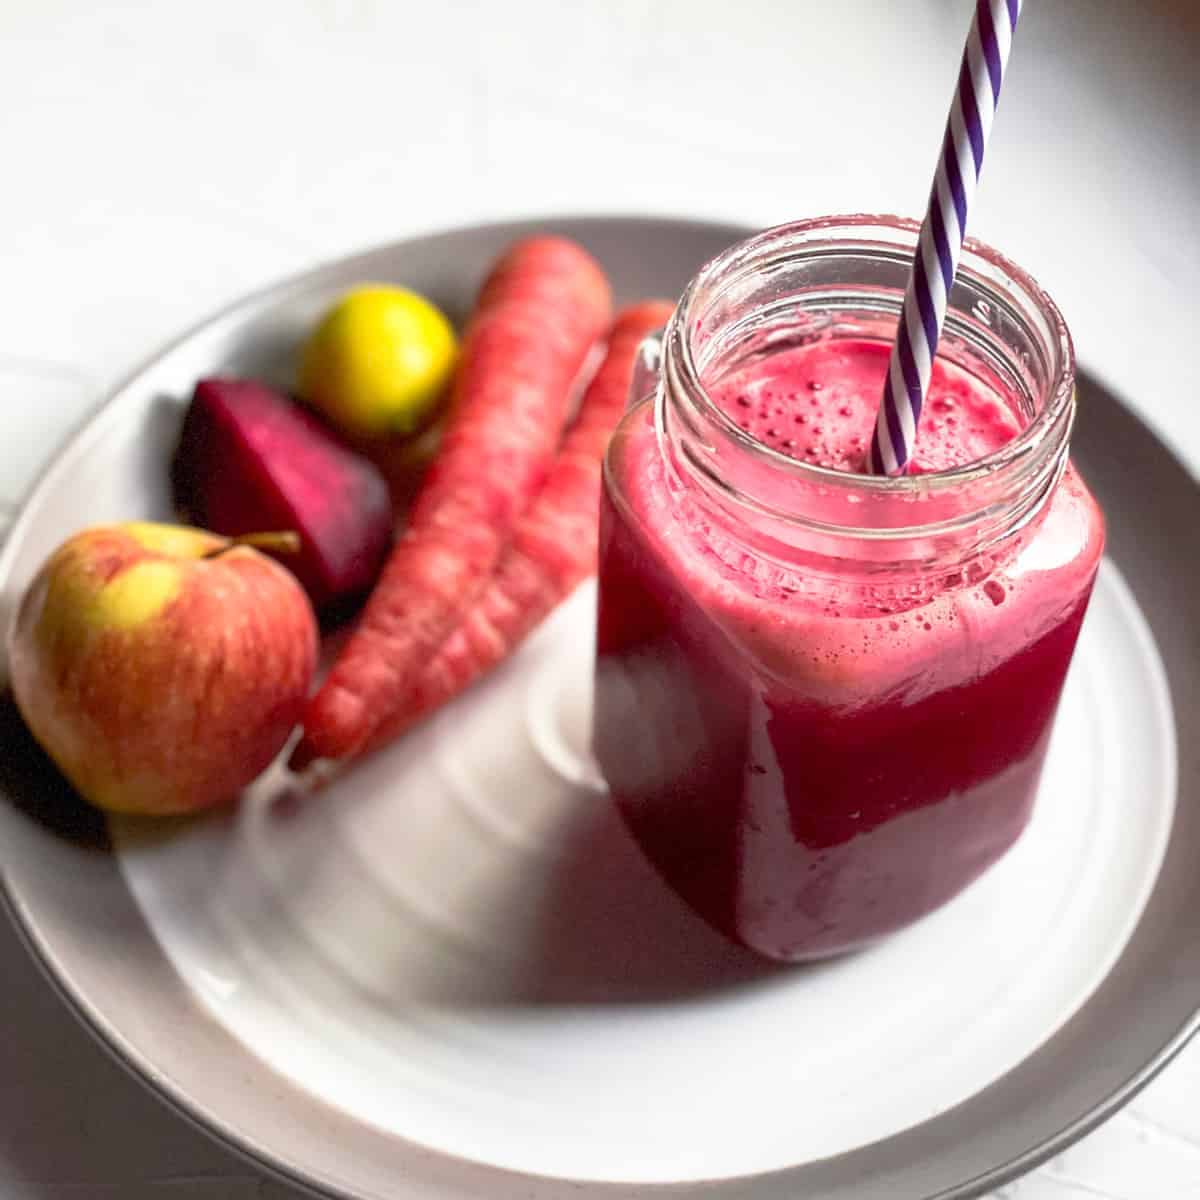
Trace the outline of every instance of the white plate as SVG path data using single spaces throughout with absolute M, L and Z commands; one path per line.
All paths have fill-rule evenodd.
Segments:
M 1156 1071 L 1194 1028 L 1200 984 L 1198 747 L 1177 733 L 1196 724 L 1198 614 L 1173 539 L 1197 527 L 1196 484 L 1134 419 L 1085 379 L 1078 455 L 1108 514 L 1113 558 L 1104 564 L 1061 709 L 1033 822 L 1015 849 L 950 906 L 871 950 L 814 967 L 776 968 L 730 946 L 691 915 L 644 863 L 613 814 L 586 754 L 593 589 L 584 586 L 501 671 L 392 748 L 318 795 L 294 792 L 282 771 L 264 778 L 234 814 L 164 825 L 123 820 L 98 830 L 12 717 L 0 712 L 0 854 L 6 893 L 34 951 L 87 1024 L 169 1101 L 270 1168 L 332 1196 L 428 1199 L 642 1195 L 655 1183 L 667 1194 L 872 1200 L 978 1195 L 1082 1133 Z M 366 277 L 403 280 L 462 312 L 488 260 L 521 226 L 465 230 L 371 252 L 255 297 L 188 336 L 133 378 L 65 450 L 32 495 L 0 559 L 1 618 L 50 546 L 86 521 L 167 515 L 166 464 L 192 380 L 216 369 L 279 376 L 311 316 L 349 282 Z M 681 222 L 596 219 L 554 223 L 598 252 L 624 297 L 675 292 L 701 260 L 743 231 Z

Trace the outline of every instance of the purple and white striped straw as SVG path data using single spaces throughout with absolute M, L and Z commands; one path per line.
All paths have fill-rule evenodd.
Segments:
M 959 259 L 969 207 L 975 191 L 1022 0 L 977 0 L 975 15 L 964 49 L 955 96 L 949 113 L 942 148 L 916 250 L 868 459 L 868 469 L 873 473 L 897 476 L 906 472 L 913 450 L 917 427 Z

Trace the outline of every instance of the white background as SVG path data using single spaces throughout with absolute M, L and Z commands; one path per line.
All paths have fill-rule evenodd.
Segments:
M 245 291 L 356 248 L 460 222 L 543 213 L 624 211 L 706 216 L 762 224 L 826 211 L 921 211 L 971 8 L 970 0 L 606 0 L 594 3 L 464 0 L 208 0 L 203 4 L 0 2 L 0 526 L 55 443 L 108 388 L 164 340 Z M 1195 351 L 1200 269 L 1200 7 L 1188 0 L 1028 0 L 970 228 L 1029 267 L 1059 300 L 1075 333 L 1080 358 L 1200 468 L 1200 369 Z M 17 1200 L 290 1200 L 294 1193 L 263 1179 L 159 1106 L 91 1044 L 43 983 L 6 926 L 0 929 L 0 1195 Z M 1032 1176 L 996 1193 L 997 1200 L 1179 1200 L 1200 1194 L 1200 1046 L 1194 1046 L 1120 1116 Z

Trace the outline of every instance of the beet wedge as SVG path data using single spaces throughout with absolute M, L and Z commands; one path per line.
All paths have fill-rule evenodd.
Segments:
M 388 486 L 378 468 L 354 451 L 313 414 L 261 383 L 245 379 L 210 378 L 199 381 L 185 419 L 173 471 L 177 500 L 194 522 L 219 534 L 234 536 L 270 530 L 294 530 L 300 537 L 299 553 L 278 553 L 277 559 L 295 574 L 318 610 L 366 591 L 377 577 L 392 540 L 393 518 Z

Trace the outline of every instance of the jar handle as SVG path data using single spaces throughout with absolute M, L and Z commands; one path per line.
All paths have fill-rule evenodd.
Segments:
M 635 357 L 628 399 L 626 408 L 630 408 L 650 395 L 657 389 L 661 363 L 663 342 L 665 331 L 665 327 L 648 335 L 641 341 Z

